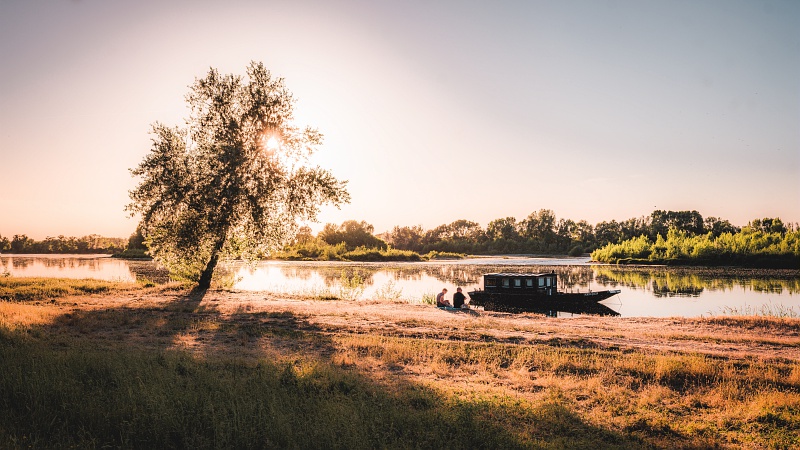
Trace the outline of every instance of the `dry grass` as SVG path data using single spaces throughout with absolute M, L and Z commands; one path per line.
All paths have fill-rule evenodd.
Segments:
M 20 304 L 4 302 L 0 302 L 0 326 L 10 330 L 23 329 L 29 329 L 33 326 L 51 323 L 56 316 L 62 313 L 62 309 L 56 306 Z
M 213 364 L 216 370 L 246 378 L 250 366 L 290 367 L 292 380 L 314 380 L 302 400 L 328 410 L 322 393 L 344 384 L 357 415 L 386 407 L 415 416 L 420 410 L 446 421 L 463 421 L 466 416 L 475 418 L 464 432 L 474 440 L 460 441 L 462 446 L 482 445 L 479 430 L 495 430 L 495 444 L 536 448 L 635 447 L 678 448 L 728 447 L 739 448 L 790 448 L 800 446 L 800 319 L 757 317 L 718 317 L 697 319 L 549 318 L 527 314 L 445 312 L 428 306 L 376 301 L 319 301 L 278 297 L 271 294 L 213 291 L 202 294 L 127 286 L 99 295 L 60 297 L 55 303 L 32 301 L 0 302 L 0 348 L 29 341 L 41 349 L 94 348 L 107 354 L 175 352 L 183 356 L 179 365 L 204 374 L 202 365 Z M 416 421 L 401 433 L 408 441 L 396 441 L 389 437 L 361 436 L 354 446 L 402 446 L 428 433 Z M 391 406 L 380 406 L 367 399 L 400 399 Z M 284 444 L 308 442 L 292 440 L 289 431 Z M 230 389 L 224 380 L 213 389 Z M 341 426 L 333 417 L 321 420 Z M 229 422 L 214 426 L 233 427 Z

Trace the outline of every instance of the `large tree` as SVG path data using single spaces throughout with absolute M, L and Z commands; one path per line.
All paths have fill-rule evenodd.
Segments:
M 282 78 L 274 78 L 262 63 L 252 62 L 246 70 L 246 78 L 234 74 L 222 75 L 212 68 L 204 78 L 196 79 L 185 98 L 191 110 L 185 127 L 169 127 L 157 122 L 153 126 L 152 150 L 131 174 L 141 178 L 140 183 L 130 194 L 132 201 L 127 208 L 133 214 L 141 214 L 140 226 L 151 254 L 173 272 L 198 282 L 198 288 L 207 289 L 219 259 L 229 256 L 253 259 L 285 244 L 295 233 L 299 221 L 315 220 L 321 204 L 339 205 L 350 200 L 344 182 L 336 179 L 330 172 L 309 164 L 308 157 L 321 144 L 322 136 L 316 129 L 296 127 L 293 123 L 293 99 Z

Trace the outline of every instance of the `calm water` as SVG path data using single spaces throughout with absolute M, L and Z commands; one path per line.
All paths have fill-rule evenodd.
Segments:
M 446 287 L 450 298 L 456 287 L 461 285 L 466 293 L 482 286 L 482 274 L 490 272 L 556 272 L 559 276 L 559 289 L 563 291 L 578 291 L 619 289 L 622 293 L 602 303 L 625 317 L 653 317 L 719 315 L 730 309 L 758 312 L 762 309 L 800 315 L 800 278 L 783 276 L 775 272 L 742 270 L 714 271 L 652 267 L 644 268 L 619 268 L 615 266 L 589 265 L 587 258 L 476 258 L 466 260 L 420 263 L 260 262 L 254 267 L 234 263 L 230 269 L 235 275 L 235 289 L 300 294 L 331 294 L 362 299 L 388 297 L 419 301 L 425 296 L 432 296 Z M 157 281 L 166 279 L 166 274 L 149 261 L 125 261 L 98 255 L 0 255 L 0 275 L 78 278 L 130 281 L 144 277 Z M 344 280 L 363 279 L 362 288 L 348 288 Z

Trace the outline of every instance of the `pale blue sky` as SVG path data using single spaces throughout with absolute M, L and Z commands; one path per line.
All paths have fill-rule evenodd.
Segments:
M 482 224 L 507 215 L 521 219 L 542 208 L 552 209 L 558 217 L 595 222 L 649 215 L 654 209 L 693 210 L 743 225 L 755 217 L 779 217 L 792 222 L 800 221 L 800 1 L 550 1 L 544 2 L 388 1 L 29 1 L 1 0 L 0 15 L 0 235 L 25 233 L 38 239 L 57 234 L 127 236 L 137 224 L 122 211 L 135 182 L 128 173 L 149 151 L 149 125 L 157 120 L 174 126 L 182 123 L 187 86 L 211 67 L 241 74 L 250 60 L 261 61 L 295 93 L 298 124 L 317 126 L 327 138 L 315 160 L 348 182 L 353 202 L 340 210 L 324 208 L 320 221 L 367 220 L 381 233 L 396 225 L 421 225 L 427 229 L 462 218 Z

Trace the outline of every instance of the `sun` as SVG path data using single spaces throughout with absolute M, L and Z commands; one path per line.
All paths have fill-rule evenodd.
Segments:
M 266 145 L 267 149 L 271 150 L 275 150 L 279 149 L 280 145 L 280 142 L 273 136 L 272 136 L 267 140 Z

